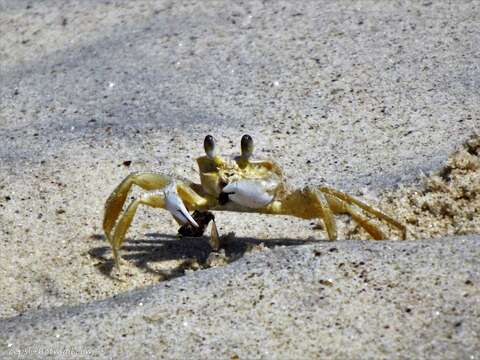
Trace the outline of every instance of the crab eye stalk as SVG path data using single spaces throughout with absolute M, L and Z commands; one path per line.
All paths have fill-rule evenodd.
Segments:
M 215 147 L 215 143 L 214 139 L 212 135 L 207 135 L 204 140 L 204 147 L 206 155 L 211 159 L 213 159 L 214 158 L 216 154 Z
M 247 134 L 242 137 L 241 142 L 241 157 L 245 160 L 247 160 L 252 156 L 254 147 L 252 137 Z

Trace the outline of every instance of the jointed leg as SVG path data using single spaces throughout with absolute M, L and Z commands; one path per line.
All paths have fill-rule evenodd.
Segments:
M 177 182 L 168 177 L 159 174 L 151 173 L 143 173 L 141 174 L 133 174 L 128 177 L 119 185 L 108 199 L 105 207 L 104 230 L 108 240 L 112 247 L 117 268 L 119 257 L 118 252 L 122 245 L 127 231 L 132 221 L 138 207 L 141 204 L 157 208 L 163 208 L 171 212 L 175 219 L 181 224 L 190 223 L 194 226 L 199 226 L 192 217 L 185 206 L 185 203 L 189 209 L 195 209 L 205 207 L 208 201 L 196 193 L 189 185 L 179 181 Z M 119 217 L 129 191 L 133 184 L 138 185 L 147 190 L 155 189 L 159 191 L 144 194 L 137 199 L 132 201 L 120 218 Z
M 352 205 L 356 206 L 368 213 L 373 215 L 382 220 L 387 222 L 400 230 L 402 234 L 402 239 L 405 239 L 406 228 L 402 224 L 380 211 L 348 195 L 337 190 L 325 187 L 308 187 L 301 190 L 296 190 L 292 192 L 280 201 L 275 201 L 267 206 L 262 212 L 270 214 L 277 214 L 290 215 L 306 219 L 321 218 L 324 222 L 329 238 L 334 241 L 337 237 L 337 231 L 335 223 L 334 215 L 341 214 L 346 214 L 351 216 L 353 220 L 361 226 L 375 239 L 379 240 L 385 238 L 384 234 L 377 226 L 355 210 Z
M 383 232 L 376 225 L 372 223 L 366 218 L 362 216 L 355 211 L 349 206 L 347 206 L 347 211 L 354 221 L 358 224 L 369 233 L 372 238 L 376 240 L 381 240 L 385 239 L 385 236 Z
M 321 211 L 320 217 L 323 219 L 326 229 L 328 235 L 330 240 L 337 240 L 337 232 L 336 223 L 334 217 L 334 215 L 326 198 L 325 195 L 316 189 L 313 189 L 313 193 L 314 193 L 320 207 Z
M 119 184 L 106 201 L 104 215 L 103 228 L 106 236 L 110 243 L 112 243 L 111 238 L 111 233 L 114 226 L 122 209 L 126 199 L 133 185 L 137 185 L 145 190 L 156 190 L 165 187 L 171 180 L 171 178 L 167 176 L 155 173 L 133 173 L 128 176 Z
M 357 206 L 366 212 L 375 216 L 380 219 L 385 221 L 400 230 L 403 241 L 406 237 L 406 227 L 402 224 L 397 221 L 384 213 L 370 206 L 347 194 L 331 188 L 325 187 L 320 187 L 319 189 L 322 193 L 327 194 L 343 201 L 349 204 L 353 204 Z M 344 206 L 339 209 L 338 213 L 342 213 L 344 209 L 348 213 L 363 227 L 376 239 L 377 239 L 371 232 L 374 227 L 376 228 L 376 226 L 370 223 L 366 219 L 358 221 L 354 218 L 360 216 L 357 214 L 353 216 L 353 210 L 348 206 Z M 333 201 L 331 205 L 334 212 L 337 212 L 335 208 L 335 202 Z M 383 239 L 384 235 L 380 232 L 377 236 L 383 235 L 379 239 Z M 372 229 L 369 231 L 368 228 Z M 365 226 L 361 224 L 365 224 Z
M 296 190 L 290 193 L 284 198 L 282 200 L 275 201 L 269 204 L 264 208 L 259 211 L 263 213 L 270 214 L 288 215 L 306 219 L 323 219 L 328 236 L 330 240 L 337 240 L 337 229 L 333 210 L 328 195 L 324 194 L 316 188 L 308 187 L 301 190 Z
M 112 247 L 115 264 L 118 269 L 119 267 L 119 250 L 122 245 L 127 231 L 133 219 L 139 205 L 141 204 L 156 208 L 165 208 L 165 198 L 163 193 L 154 193 L 150 194 L 145 194 L 139 198 L 132 201 L 118 222 L 114 232 L 113 238 L 110 242 Z

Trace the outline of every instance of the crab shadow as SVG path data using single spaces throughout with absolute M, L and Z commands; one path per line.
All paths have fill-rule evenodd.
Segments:
M 171 234 L 147 233 L 143 239 L 126 239 L 121 251 L 122 259 L 143 270 L 161 276 L 163 280 L 167 280 L 184 275 L 187 269 L 194 269 L 193 264 L 198 264 L 198 268 L 207 268 L 212 266 L 209 262 L 210 258 L 221 253 L 211 250 L 208 236 L 194 237 L 179 237 Z M 249 237 L 238 237 L 230 236 L 222 245 L 220 251 L 223 255 L 224 263 L 231 263 L 243 257 L 245 253 L 257 246 L 264 246 L 268 248 L 273 248 L 277 246 L 294 246 L 322 242 L 327 240 L 275 239 L 261 240 Z M 114 263 L 111 257 L 111 249 L 106 240 L 104 235 L 94 234 L 91 239 L 101 241 L 104 245 L 94 247 L 88 252 L 90 256 L 100 261 L 96 266 L 103 275 L 113 278 Z M 179 265 L 167 271 L 156 270 L 149 265 L 153 263 L 171 261 L 177 260 Z

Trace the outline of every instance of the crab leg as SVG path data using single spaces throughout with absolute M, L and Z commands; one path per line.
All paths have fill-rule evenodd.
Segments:
M 314 188 L 313 192 L 320 206 L 321 210 L 321 216 L 320 216 L 323 220 L 330 240 L 337 240 L 337 231 L 336 224 L 332 210 L 327 200 L 325 195 L 318 190 Z
M 109 238 L 110 243 L 112 247 L 115 264 L 118 269 L 119 267 L 119 251 L 122 245 L 127 231 L 133 219 L 138 207 L 140 204 L 147 205 L 151 207 L 160 208 L 165 208 L 165 199 L 163 193 L 154 193 L 150 194 L 146 194 L 139 198 L 132 201 L 125 212 L 120 219 L 115 229 L 113 237 Z
M 117 222 L 129 189 L 133 183 L 132 179 L 129 181 L 130 176 L 122 182 L 109 198 L 105 210 L 104 228 L 106 236 L 112 247 L 116 266 L 119 267 L 119 256 L 118 252 L 122 245 L 127 231 L 130 226 L 139 205 L 145 205 L 156 208 L 163 208 L 167 210 L 172 214 L 176 221 L 182 224 L 189 223 L 193 226 L 199 226 L 192 217 L 186 207 L 184 201 L 193 209 L 202 207 L 206 205 L 207 201 L 186 184 L 182 182 L 177 182 L 167 177 L 160 178 L 158 177 L 152 177 L 157 182 L 147 180 L 152 180 L 151 175 L 162 176 L 163 175 L 148 173 L 144 174 L 135 174 L 135 184 L 139 185 L 143 188 L 150 188 L 161 185 L 164 179 L 168 185 L 155 191 L 144 194 L 131 202 Z M 112 231 L 116 222 L 116 226 L 112 235 Z M 146 180 L 142 176 L 146 175 Z
M 103 224 L 103 228 L 106 236 L 111 244 L 111 233 L 114 226 L 122 209 L 126 199 L 133 185 L 136 185 L 145 190 L 156 190 L 164 187 L 172 180 L 167 176 L 156 173 L 133 173 L 128 176 L 119 184 L 106 201 Z
M 327 187 L 320 187 L 319 190 L 324 193 L 339 199 L 343 201 L 348 204 L 353 204 L 357 206 L 366 212 L 375 216 L 380 219 L 385 221 L 400 230 L 403 241 L 406 237 L 406 227 L 402 224 L 397 221 L 379 210 L 376 209 L 347 194 L 331 188 Z M 361 225 L 375 238 L 377 239 L 367 228 L 373 229 L 374 225 L 366 225 L 370 223 L 366 220 L 357 221 L 355 218 L 361 219 L 360 215 L 356 214 L 357 213 L 353 214 L 353 210 L 349 207 L 344 207 L 347 213 L 348 213 Z M 385 238 L 381 232 L 377 235 L 382 237 L 378 238 L 379 239 Z M 334 213 L 335 211 L 335 206 L 332 206 Z M 363 224 L 367 226 L 362 225 Z
M 349 207 L 348 207 L 347 211 L 354 221 L 356 222 L 371 235 L 373 239 L 378 240 L 382 240 L 386 238 L 384 234 L 377 226 L 373 224 L 364 217 L 359 214 Z
M 335 240 L 337 237 L 337 231 L 334 216 L 340 214 L 346 214 L 351 216 L 353 220 L 366 230 L 374 239 L 379 240 L 385 239 L 384 233 L 373 223 L 356 211 L 352 205 L 354 205 L 368 213 L 380 219 L 385 221 L 400 230 L 404 240 L 406 230 L 405 226 L 382 212 L 348 195 L 337 190 L 325 187 L 306 187 L 306 188 L 293 191 L 280 201 L 274 201 L 258 211 L 264 213 L 289 215 L 305 219 L 310 219 L 319 218 L 323 220 L 330 240 Z

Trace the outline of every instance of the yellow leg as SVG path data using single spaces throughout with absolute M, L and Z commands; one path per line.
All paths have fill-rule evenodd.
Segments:
M 334 241 L 337 237 L 337 232 L 334 215 L 341 214 L 348 214 L 376 240 L 380 240 L 385 238 L 385 236 L 378 226 L 372 223 L 366 218 L 354 210 L 351 205 L 353 205 L 374 216 L 385 221 L 400 230 L 402 235 L 402 239 L 405 239 L 406 233 L 406 227 L 382 212 L 348 195 L 337 190 L 325 187 L 308 187 L 302 190 L 297 190 L 290 193 L 280 201 L 275 201 L 260 211 L 264 213 L 289 215 L 305 219 L 321 218 L 324 222 L 329 239 Z
M 384 234 L 378 227 L 378 226 L 372 223 L 366 218 L 362 216 L 355 211 L 349 207 L 347 211 L 354 221 L 358 224 L 369 233 L 372 238 L 376 240 L 381 240 L 385 239 L 385 235 Z
M 308 187 L 301 190 L 296 190 L 290 193 L 280 201 L 280 199 L 271 203 L 264 208 L 259 210 L 259 212 L 269 214 L 289 215 L 304 219 L 319 219 L 323 220 L 328 236 L 330 240 L 337 240 L 337 229 L 333 211 L 330 202 L 328 195 L 324 194 L 316 188 Z
M 119 251 L 122 245 L 127 231 L 130 226 L 139 205 L 141 204 L 156 208 L 165 208 L 165 199 L 163 194 L 152 193 L 154 194 L 146 194 L 139 198 L 132 201 L 118 222 L 114 232 L 113 238 L 110 242 L 112 247 L 115 264 L 118 269 L 119 267 Z
M 208 205 L 208 200 L 200 196 L 191 188 L 189 184 L 174 180 L 164 175 L 153 173 L 138 173 L 130 175 L 115 189 L 106 202 L 103 226 L 106 236 L 112 248 L 116 265 L 119 266 L 119 250 L 122 245 L 127 231 L 133 219 L 139 205 L 142 204 L 156 208 L 164 208 L 168 207 L 165 199 L 167 189 L 171 184 L 175 183 L 174 190 L 170 190 L 170 196 L 179 197 L 178 201 L 182 203 L 187 209 L 192 210 L 203 208 Z M 133 200 L 123 214 L 120 216 L 125 201 L 131 188 L 133 185 L 137 185 L 146 190 L 156 190 L 158 191 L 144 194 L 137 199 Z M 174 218 L 178 221 L 182 219 L 182 212 L 178 213 L 174 212 Z
M 312 192 L 314 195 L 320 206 L 320 210 L 319 217 L 324 221 L 327 233 L 330 240 L 337 240 L 337 231 L 334 214 L 343 213 L 349 214 L 355 222 L 356 222 L 361 226 L 376 240 L 384 239 L 385 237 L 381 230 L 375 225 L 370 222 L 351 208 L 346 202 L 334 198 L 330 195 L 320 191 L 319 189 L 314 188 L 312 189 L 307 189 L 307 192 Z
M 385 221 L 400 230 L 402 239 L 405 240 L 406 236 L 406 227 L 394 219 L 382 212 L 370 206 L 347 194 L 331 188 L 325 187 L 320 187 L 319 190 L 323 193 L 331 196 L 331 197 L 339 199 L 348 204 L 353 204 L 360 208 L 366 212 L 375 216 L 380 219 Z M 363 227 L 376 239 L 376 236 L 382 235 L 381 239 L 385 238 L 379 229 L 377 229 L 378 233 L 374 236 L 371 232 L 375 226 L 364 219 L 358 221 L 354 218 L 363 219 L 348 206 L 340 206 L 337 211 L 336 201 L 330 201 L 332 209 L 335 213 L 343 213 L 345 212 L 349 214 Z
M 329 204 L 324 194 L 317 190 L 318 189 L 313 189 L 313 192 L 320 206 L 321 210 L 319 217 L 323 219 L 326 229 L 328 235 L 330 240 L 337 240 L 337 231 L 336 224 L 333 213 Z
M 137 185 L 145 190 L 154 190 L 163 188 L 172 180 L 167 176 L 155 173 L 133 173 L 128 176 L 119 184 L 106 201 L 103 224 L 103 228 L 106 236 L 109 242 L 112 243 L 111 238 L 111 232 L 121 212 L 126 199 L 133 185 Z
M 219 250 L 219 249 L 221 245 L 220 238 L 216 225 L 215 220 L 213 219 L 211 227 L 211 234 L 210 238 L 209 243 L 212 249 L 216 251 Z

